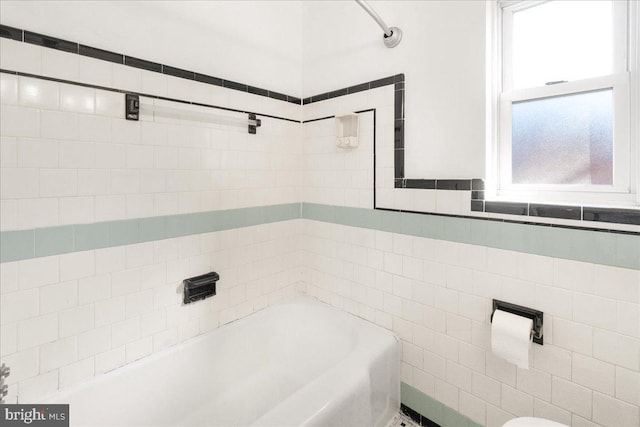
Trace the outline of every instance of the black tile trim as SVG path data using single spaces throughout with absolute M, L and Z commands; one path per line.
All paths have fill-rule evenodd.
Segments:
M 485 198 L 485 192 L 482 190 L 472 190 L 471 195 L 471 199 L 474 200 L 484 200 Z
M 585 207 L 583 209 L 583 220 L 588 221 L 603 222 L 636 225 L 640 225 L 640 209 L 627 209 L 607 208 Z
M 182 78 L 190 80 L 195 80 L 195 72 L 190 71 L 165 65 L 162 65 L 162 73 L 164 74 Z
M 485 183 L 483 179 L 472 179 L 472 190 L 485 190 Z
M 474 212 L 484 212 L 485 209 L 483 200 L 471 200 L 471 211 Z
M 398 84 L 402 85 L 401 89 L 404 88 L 404 81 L 405 79 L 404 74 L 399 74 L 391 76 L 383 78 L 336 90 L 315 95 L 302 99 L 303 106 L 304 105 L 337 97 L 356 93 L 392 84 L 398 85 Z M 394 89 L 398 89 L 397 85 Z M 403 93 L 401 97 L 405 97 Z
M 436 179 L 404 179 L 404 188 L 423 189 L 436 189 Z
M 401 403 L 400 411 L 405 415 L 412 419 L 415 422 L 422 426 L 429 427 L 441 427 L 440 425 L 429 419 L 421 414 L 417 411 Z
M 458 190 L 462 191 L 462 190 L 466 191 L 471 190 L 471 179 L 442 179 L 444 180 L 436 179 L 436 189 L 441 190 Z
M 216 105 L 189 101 L 175 98 L 172 98 L 125 90 L 78 82 L 62 79 L 36 75 L 28 73 L 14 71 L 10 70 L 0 69 L 0 73 L 3 73 L 61 83 L 84 87 L 125 94 L 131 94 L 154 99 L 157 99 L 203 107 L 212 108 L 221 110 L 246 114 L 255 114 L 258 116 L 276 119 L 296 123 L 302 123 L 301 121 L 284 117 L 260 113 L 253 111 L 243 110 Z
M 18 41 L 23 41 L 23 32 L 22 30 L 4 25 L 0 25 L 0 37 L 12 39 Z
M 582 216 L 582 208 L 579 206 L 571 206 L 553 205 L 530 203 L 529 206 L 529 216 L 566 219 L 581 220 Z
M 150 71 L 155 72 L 162 73 L 162 64 L 157 63 L 129 56 L 124 56 L 124 63 L 125 65 Z
M 303 102 L 300 98 L 287 95 L 265 89 L 253 87 L 253 92 L 249 91 L 249 85 L 200 74 L 191 71 L 128 56 L 73 42 L 4 25 L 0 25 L 0 37 L 28 43 L 63 51 L 78 54 L 124 65 L 187 79 L 249 93 L 299 105 Z
M 120 64 L 124 64 L 124 55 L 119 54 L 112 52 L 88 46 L 83 45 L 79 45 L 79 54 L 85 56 L 116 63 Z
M 485 201 L 485 212 L 492 213 L 506 214 L 515 215 L 519 215 L 528 216 L 528 203 L 511 202 L 489 201 Z
M 24 30 L 23 34 L 23 38 L 24 42 L 67 52 L 79 54 L 79 44 L 65 40 L 32 32 Z

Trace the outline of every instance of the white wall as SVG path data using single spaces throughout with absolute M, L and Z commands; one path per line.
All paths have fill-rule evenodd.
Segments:
M 484 118 L 485 74 L 485 3 L 481 1 L 378 1 L 370 3 L 388 25 L 401 27 L 403 34 L 403 41 L 393 49 L 386 48 L 382 41 L 382 31 L 375 23 L 354 1 L 305 1 L 303 7 L 303 84 L 305 97 L 404 72 L 406 78 L 406 106 L 405 147 L 408 151 L 405 166 L 407 178 L 476 178 L 484 176 L 485 136 Z
M 82 1 L 4 1 L 0 2 L 0 22 L 4 24 L 168 65 L 272 90 L 294 96 L 301 96 L 301 3 L 296 1 L 239 1 Z

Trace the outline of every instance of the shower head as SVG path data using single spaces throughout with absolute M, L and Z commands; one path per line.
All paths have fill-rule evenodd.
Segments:
M 399 44 L 402 38 L 402 31 L 397 27 L 388 27 L 380 17 L 373 9 L 365 0 L 355 0 L 376 22 L 383 30 L 384 32 L 383 40 L 385 45 L 389 48 L 393 48 Z

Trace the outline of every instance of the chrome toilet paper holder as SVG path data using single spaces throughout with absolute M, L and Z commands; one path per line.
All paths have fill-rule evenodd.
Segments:
M 532 332 L 533 342 L 538 344 L 543 345 L 543 312 L 541 311 L 503 301 L 493 299 L 493 307 L 491 317 L 492 322 L 495 310 L 501 310 L 516 315 L 532 319 L 533 323 Z

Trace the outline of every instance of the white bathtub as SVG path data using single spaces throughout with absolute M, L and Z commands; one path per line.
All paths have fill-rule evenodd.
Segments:
M 270 307 L 176 347 L 151 356 L 44 399 L 45 403 L 69 403 L 71 426 L 347 426 L 385 426 L 399 409 L 399 345 L 393 333 L 307 297 L 299 297 L 290 302 Z

